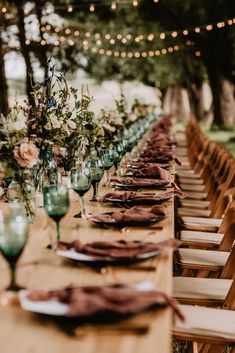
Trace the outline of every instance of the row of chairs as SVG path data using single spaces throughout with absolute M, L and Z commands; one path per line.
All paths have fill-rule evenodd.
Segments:
M 181 308 L 186 318 L 185 323 L 175 322 L 174 337 L 192 342 L 188 352 L 203 353 L 223 353 L 228 349 L 227 345 L 230 345 L 230 352 L 235 352 L 235 250 L 234 242 L 235 238 L 235 161 L 229 151 L 224 147 L 209 140 L 205 133 L 201 130 L 196 120 L 192 119 L 188 125 L 185 133 L 178 133 L 176 155 L 183 163 L 178 169 L 177 178 L 180 186 L 187 196 L 177 204 L 176 236 L 183 244 L 175 255 L 175 267 L 178 274 L 173 280 L 173 290 L 174 296 L 181 304 Z

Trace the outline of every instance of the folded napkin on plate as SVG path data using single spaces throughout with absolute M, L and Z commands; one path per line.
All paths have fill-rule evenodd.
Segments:
M 153 220 L 158 218 L 162 219 L 163 217 L 167 217 L 169 213 L 167 207 L 162 205 L 156 205 L 149 211 L 135 206 L 125 211 L 116 211 L 110 214 L 100 214 L 94 215 L 89 219 L 97 221 L 107 222 L 115 220 L 117 222 L 144 222 Z
M 151 167 L 155 167 L 156 166 L 162 168 L 169 168 L 170 165 L 168 163 L 164 164 L 161 164 L 157 165 L 159 164 L 152 162 L 142 162 L 136 161 L 138 162 L 130 162 L 129 165 L 131 165 L 130 168 L 136 167 L 137 169 L 137 167 L 141 169 L 144 168 L 149 167 L 147 168 Z
M 164 183 L 168 183 L 168 181 L 159 179 L 158 180 L 154 180 L 141 178 L 127 178 L 123 179 L 111 179 L 111 182 L 121 184 L 133 186 L 137 185 L 141 187 L 148 186 L 152 186 Z
M 175 299 L 168 297 L 165 293 L 154 290 L 148 291 L 142 291 L 129 287 L 95 286 L 83 286 L 85 287 L 71 288 L 50 291 L 36 290 L 30 292 L 27 296 L 30 301 L 48 301 L 51 299 L 55 299 L 60 302 L 68 304 L 68 310 L 65 315 L 69 317 L 82 317 L 86 318 L 98 315 L 112 314 L 125 315 L 137 313 L 148 309 L 152 307 L 163 307 L 170 306 L 181 320 L 185 320 L 179 309 Z
M 139 169 L 129 168 L 128 167 L 127 172 L 131 172 L 133 175 L 138 176 L 142 176 L 155 177 L 164 180 L 170 181 L 171 179 L 171 174 L 166 170 L 156 165 L 157 166 L 144 167 L 146 168 Z
M 102 197 L 101 201 L 119 200 L 122 201 L 147 200 L 151 200 L 162 201 L 170 199 L 172 196 L 176 196 L 176 197 L 181 199 L 185 197 L 185 194 L 178 190 L 173 190 L 175 191 L 166 192 L 159 195 L 149 194 L 151 195 L 145 194 L 143 194 L 135 192 L 128 191 L 124 193 L 108 193 Z
M 78 253 L 82 253 L 93 257 L 98 260 L 121 259 L 125 259 L 138 257 L 140 255 L 152 252 L 165 250 L 170 249 L 176 250 L 181 244 L 178 240 L 173 239 L 169 239 L 158 243 L 154 243 L 138 241 L 127 241 L 123 240 L 113 241 L 98 241 L 90 243 L 83 244 L 78 240 L 69 243 L 65 242 L 58 242 L 58 249 L 63 251 L 73 249 L 77 251 Z

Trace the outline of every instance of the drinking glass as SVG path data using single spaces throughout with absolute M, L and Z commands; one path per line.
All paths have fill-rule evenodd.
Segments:
M 81 217 L 83 218 L 87 218 L 88 214 L 86 210 L 84 196 L 89 190 L 91 186 L 91 172 L 90 168 L 88 164 L 83 163 L 83 164 L 71 169 L 71 184 L 73 189 L 77 194 L 78 192 L 81 208 Z
M 90 161 L 91 179 L 91 183 L 93 187 L 93 195 L 91 200 L 93 201 L 97 201 L 98 197 L 98 190 L 99 184 L 103 176 L 104 172 L 104 168 L 102 163 L 101 160 L 95 159 L 97 160 L 92 160 Z
M 110 182 L 109 173 L 109 169 L 113 166 L 113 162 L 112 157 L 113 157 L 112 153 L 112 149 L 105 149 L 100 151 L 100 157 L 103 165 L 106 172 L 106 186 L 108 186 Z
M 16 265 L 19 258 L 23 251 L 26 242 L 28 231 L 28 222 L 27 217 L 19 214 L 14 216 L 14 218 L 12 214 L 9 219 L 5 220 L 0 216 L 0 250 L 2 254 L 7 261 L 10 267 L 11 273 L 11 281 L 9 286 L 6 290 L 15 291 L 20 289 L 16 282 L 15 274 L 16 272 Z
M 65 186 L 61 185 L 46 185 L 48 186 L 44 187 L 43 193 L 44 201 L 44 207 L 49 217 L 53 219 L 56 223 L 57 237 L 58 242 L 60 239 L 60 222 L 63 217 L 67 214 L 69 207 L 69 199 L 68 190 Z
M 112 158 L 114 165 L 115 169 L 115 173 L 117 171 L 119 164 L 122 158 L 122 154 L 119 153 L 117 146 L 114 146 L 112 149 L 113 153 L 112 154 Z

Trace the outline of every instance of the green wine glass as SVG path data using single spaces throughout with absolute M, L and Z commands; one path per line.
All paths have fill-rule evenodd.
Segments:
M 16 282 L 16 265 L 19 258 L 23 251 L 26 242 L 28 231 L 28 223 L 27 218 L 21 215 L 17 215 L 14 217 L 12 217 L 7 220 L 0 219 L 0 251 L 5 259 L 6 259 L 10 267 L 11 273 L 11 280 L 10 284 L 6 290 L 15 291 L 21 289 Z
M 91 179 L 91 183 L 93 187 L 93 195 L 91 200 L 93 201 L 97 201 L 98 197 L 98 192 L 99 184 L 103 176 L 104 172 L 104 168 L 102 163 L 101 160 L 95 159 L 97 160 L 92 160 L 90 161 Z
M 100 157 L 103 165 L 106 172 L 106 184 L 104 185 L 108 186 L 110 184 L 109 169 L 113 166 L 112 151 L 111 149 L 104 149 L 100 151 Z
M 65 186 L 61 185 L 46 185 L 48 186 L 44 187 L 43 193 L 44 203 L 44 207 L 49 217 L 53 219 L 56 223 L 57 237 L 58 242 L 60 239 L 60 222 L 63 217 L 67 214 L 69 207 L 69 199 L 68 190 Z
M 88 212 L 87 212 L 85 203 L 84 196 L 89 190 L 91 186 L 91 174 L 90 167 L 84 164 L 82 165 L 72 169 L 71 172 L 71 184 L 73 189 L 79 196 L 80 203 L 81 209 L 81 217 L 83 218 L 87 218 L 88 216 Z

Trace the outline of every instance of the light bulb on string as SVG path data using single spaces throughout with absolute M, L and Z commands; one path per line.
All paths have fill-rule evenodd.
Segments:
M 7 8 L 5 7 L 2 8 L 2 13 L 6 13 L 7 12 Z
M 73 6 L 71 5 L 69 5 L 67 9 L 67 12 L 71 13 L 72 11 L 73 13 Z
M 138 6 L 138 0 L 133 0 L 133 6 L 136 6 L 134 7 Z
M 95 5 L 94 4 L 90 4 L 89 10 L 91 11 L 89 12 L 94 12 L 95 10 Z
M 112 2 L 111 7 L 112 10 L 116 10 L 117 7 L 116 2 Z

